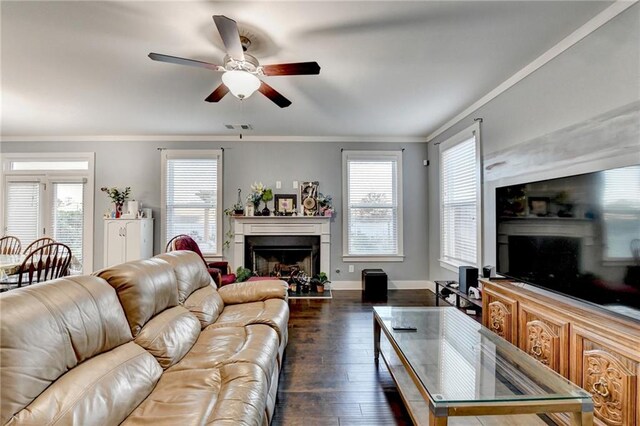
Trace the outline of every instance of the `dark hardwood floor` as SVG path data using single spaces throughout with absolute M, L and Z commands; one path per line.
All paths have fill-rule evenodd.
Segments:
M 377 367 L 373 358 L 373 330 L 372 307 L 376 305 L 415 306 L 435 306 L 435 295 L 427 290 L 389 290 L 387 303 L 366 303 L 361 301 L 361 291 L 335 291 L 333 300 L 290 300 L 289 341 L 280 378 L 275 415 L 271 425 L 368 425 L 412 425 L 393 380 L 382 361 Z

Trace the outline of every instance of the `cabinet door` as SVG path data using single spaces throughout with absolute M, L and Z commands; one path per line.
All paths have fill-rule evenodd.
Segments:
M 517 344 L 517 302 L 516 300 L 495 292 L 486 286 L 483 290 L 483 325 L 488 328 L 501 337 L 515 345 Z
M 122 224 L 120 221 L 105 221 L 105 230 L 104 261 L 104 267 L 112 266 L 124 262 L 124 242 Z
M 592 394 L 594 406 L 595 423 L 600 425 L 615 426 L 637 426 L 640 422 L 640 407 L 638 403 L 638 371 L 640 371 L 640 354 L 626 353 L 624 348 L 617 348 L 615 342 L 609 341 L 605 338 L 595 335 L 586 330 L 573 326 L 571 333 L 573 361 L 571 367 L 571 380 Z
M 140 221 L 135 221 L 131 220 L 133 221 L 128 221 L 123 224 L 124 229 L 125 241 L 125 260 L 126 262 L 135 260 L 139 260 L 141 257 L 141 232 Z
M 569 359 L 569 324 L 548 311 L 530 306 L 521 301 L 518 308 L 519 316 L 518 325 L 519 347 L 531 356 L 569 379 L 568 363 Z

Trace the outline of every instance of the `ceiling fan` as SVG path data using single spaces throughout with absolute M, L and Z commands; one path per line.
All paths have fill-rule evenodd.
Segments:
M 317 62 L 307 62 L 267 65 L 260 65 L 257 59 L 246 52 L 252 41 L 246 37 L 240 36 L 236 22 L 228 17 L 214 14 L 213 19 L 219 32 L 227 52 L 223 66 L 195 60 L 154 53 L 148 55 L 152 60 L 204 68 L 215 71 L 223 72 L 222 79 L 223 83 L 214 90 L 204 101 L 211 102 L 218 102 L 230 91 L 236 97 L 242 100 L 248 98 L 257 90 L 268 98 L 281 108 L 291 105 L 290 101 L 258 77 L 290 75 L 317 75 L 320 71 L 320 67 Z

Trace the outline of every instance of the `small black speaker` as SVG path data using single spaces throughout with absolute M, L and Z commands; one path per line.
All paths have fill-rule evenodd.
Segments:
M 459 291 L 467 295 L 469 287 L 478 287 L 478 268 L 473 267 L 469 266 L 459 266 Z

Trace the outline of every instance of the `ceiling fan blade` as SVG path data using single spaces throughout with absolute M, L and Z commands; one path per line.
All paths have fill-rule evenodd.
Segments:
M 152 60 L 170 63 L 205 68 L 215 71 L 225 71 L 225 68 L 221 66 L 196 60 L 188 59 L 155 53 L 152 52 L 148 55 Z
M 226 85 L 222 84 L 221 83 L 205 100 L 205 101 L 210 102 L 217 102 L 221 100 L 229 91 L 229 90 Z
M 258 89 L 259 93 L 260 92 L 281 108 L 285 108 L 291 105 L 291 101 L 290 101 L 270 86 L 264 82 L 263 81 Z
M 316 62 L 302 62 L 298 63 L 263 65 L 263 71 L 266 76 L 291 75 L 316 75 L 320 73 L 320 65 Z
M 235 60 L 242 61 L 245 59 L 238 29 L 236 21 L 233 20 L 222 15 L 214 15 L 213 18 L 229 56 Z

